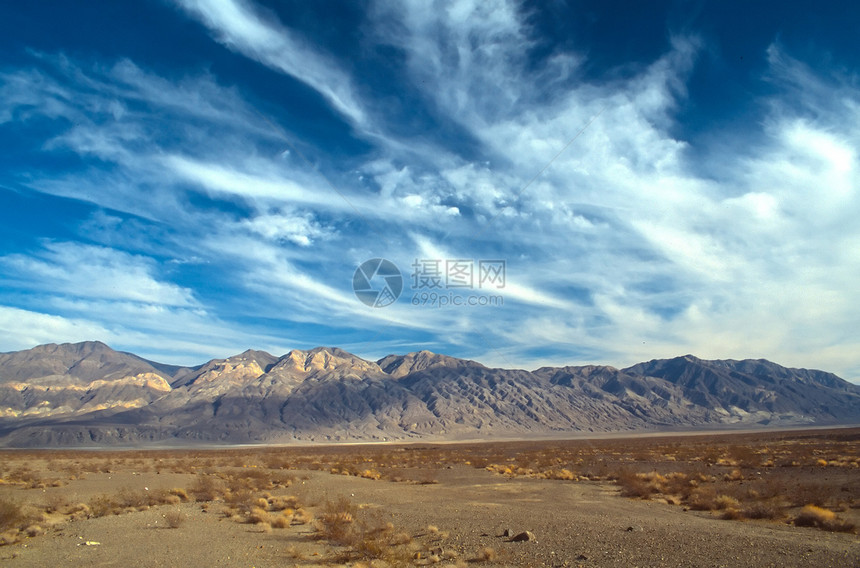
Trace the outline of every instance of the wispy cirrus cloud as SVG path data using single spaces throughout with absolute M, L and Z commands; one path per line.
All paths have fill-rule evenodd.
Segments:
M 97 298 L 109 300 L 128 301 L 168 306 L 191 307 L 197 303 L 191 290 L 158 279 L 154 274 L 156 263 L 151 259 L 108 248 L 67 242 L 53 243 L 48 242 L 42 251 L 29 255 L 14 254 L 0 257 L 0 263 L 4 268 L 3 284 L 58 293 L 70 296 Z
M 365 125 L 367 118 L 360 102 L 355 93 L 352 79 L 338 68 L 337 63 L 291 31 L 280 25 L 270 17 L 266 20 L 249 4 L 241 0 L 179 0 L 179 5 L 191 15 L 200 20 L 214 33 L 218 41 L 252 59 L 304 82 L 323 95 L 333 107 L 356 125 Z

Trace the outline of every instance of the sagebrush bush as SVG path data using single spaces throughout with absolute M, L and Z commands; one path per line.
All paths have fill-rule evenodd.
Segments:
M 223 490 L 223 484 L 216 478 L 210 475 L 202 474 L 199 473 L 194 483 L 188 492 L 194 497 L 195 501 L 200 502 L 213 501 L 222 496 Z
M 167 526 L 171 528 L 179 528 L 185 521 L 188 517 L 181 510 L 177 509 L 173 509 L 165 513 L 164 517 L 167 523 Z
M 13 528 L 17 528 L 21 523 L 25 521 L 25 517 L 20 504 L 10 500 L 0 499 L 0 533 Z
M 798 514 L 793 521 L 796 526 L 801 526 L 816 527 L 825 530 L 839 532 L 852 532 L 855 528 L 853 524 L 839 518 L 834 512 L 824 508 L 813 505 L 806 505 Z

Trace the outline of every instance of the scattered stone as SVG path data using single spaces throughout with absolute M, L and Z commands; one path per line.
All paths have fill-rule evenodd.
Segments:
M 630 525 L 632 526 L 628 526 L 625 530 L 628 532 L 640 532 L 644 529 L 640 526 L 636 525 Z
M 517 542 L 536 541 L 536 537 L 532 532 L 528 531 L 524 531 L 510 538 L 508 542 Z
M 584 561 L 588 560 L 588 557 L 586 555 L 582 554 L 581 554 L 577 556 L 576 560 L 580 561 Z
M 510 529 L 504 529 L 501 536 L 504 537 L 509 537 L 513 536 L 513 531 Z

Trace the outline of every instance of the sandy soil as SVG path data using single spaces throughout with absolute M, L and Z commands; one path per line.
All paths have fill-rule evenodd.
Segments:
M 656 502 L 619 498 L 617 489 L 610 484 L 502 477 L 483 470 L 454 465 L 432 472 L 438 483 L 430 485 L 395 483 L 312 471 L 295 473 L 304 478 L 286 491 L 318 511 L 323 503 L 345 497 L 364 511 L 372 511 L 407 532 L 426 549 L 437 548 L 459 560 L 487 566 L 860 566 L 860 540 L 856 535 L 833 533 L 769 522 L 734 522 Z M 197 502 L 162 506 L 139 512 L 60 523 L 43 534 L 0 549 L 0 562 L 9 567 L 52 566 L 224 566 L 247 567 L 333 565 L 339 562 L 336 548 L 313 538 L 314 528 L 309 524 L 265 531 L 254 525 L 238 523 L 220 514 L 217 503 L 207 506 L 208 513 Z M 126 489 L 154 489 L 190 485 L 193 474 L 94 473 L 65 487 L 40 490 L 5 488 L 3 493 L 39 500 L 59 491 L 74 501 Z M 533 532 L 537 541 L 512 543 L 502 536 L 504 530 Z M 179 528 L 166 528 L 165 513 L 178 508 L 188 516 Z M 493 548 L 495 560 L 476 562 L 485 548 Z

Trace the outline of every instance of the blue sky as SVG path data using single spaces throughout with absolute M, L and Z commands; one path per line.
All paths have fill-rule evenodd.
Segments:
M 40 343 L 96 339 L 159 361 L 191 365 L 254 347 L 276 353 L 334 344 L 367 358 L 427 349 L 505 367 L 598 363 L 617 365 L 690 353 L 705 358 L 766 358 L 786 365 L 825 369 L 860 382 L 860 174 L 860 87 L 856 38 L 860 9 L 850 2 L 534 2 L 468 1 L 268 2 L 244 0 L 181 0 L 174 2 L 15 2 L 0 10 L 0 351 L 22 350 Z M 402 272 L 404 290 L 395 304 L 373 308 L 359 301 L 352 288 L 356 267 L 374 257 L 391 260 Z M 474 270 L 473 287 L 415 288 L 415 260 L 466 263 Z M 504 260 L 504 288 L 477 285 L 479 263 Z M 490 305 L 426 306 L 419 295 L 431 292 Z

